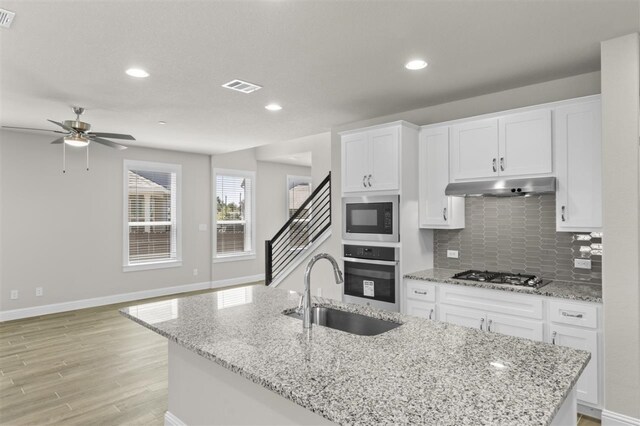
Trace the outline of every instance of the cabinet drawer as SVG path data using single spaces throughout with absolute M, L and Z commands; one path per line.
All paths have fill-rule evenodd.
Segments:
M 543 319 L 543 303 L 542 299 L 535 296 L 515 294 L 497 290 L 479 289 L 461 286 L 440 285 L 440 302 L 458 306 L 473 308 L 488 312 L 500 313 L 528 318 Z
M 551 321 L 557 323 L 584 327 L 593 329 L 597 328 L 597 306 L 559 301 L 550 301 L 549 306 L 550 313 L 549 317 Z
M 435 302 L 435 286 L 427 283 L 414 281 L 407 281 L 406 285 L 407 297 L 408 299 L 412 299 L 433 302 Z
M 406 314 L 409 315 L 434 320 L 436 320 L 436 307 L 434 303 L 408 299 L 406 302 Z

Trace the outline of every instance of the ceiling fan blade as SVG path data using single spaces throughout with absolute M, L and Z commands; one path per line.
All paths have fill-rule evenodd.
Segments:
M 117 139 L 130 140 L 137 140 L 131 135 L 125 134 L 111 133 L 97 132 L 94 132 L 86 134 L 91 137 L 92 136 L 100 137 Z
M 76 131 L 72 128 L 67 126 L 62 123 L 48 119 L 46 120 L 61 127 L 69 132 L 71 132 L 75 133 Z
M 60 144 L 64 142 L 64 138 L 60 137 L 62 138 L 59 138 L 51 142 L 51 144 Z
M 32 128 L 23 127 L 7 126 L 2 126 L 2 128 L 12 129 L 25 130 L 31 130 L 42 131 L 58 133 L 62 134 L 66 134 L 69 132 L 63 132 L 55 130 L 46 129 Z
M 121 150 L 127 149 L 127 147 L 108 140 L 97 137 L 94 137 L 90 138 L 90 141 L 99 143 L 116 149 Z

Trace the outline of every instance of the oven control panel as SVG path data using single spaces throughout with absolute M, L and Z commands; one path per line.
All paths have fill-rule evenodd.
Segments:
M 396 260 L 396 247 L 365 246 L 361 245 L 344 245 L 344 257 L 381 260 L 394 261 Z

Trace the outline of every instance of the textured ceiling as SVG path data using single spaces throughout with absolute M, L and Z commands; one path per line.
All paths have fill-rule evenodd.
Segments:
M 17 13 L 11 29 L 0 29 L 0 124 L 7 125 L 52 128 L 44 119 L 64 120 L 72 117 L 69 106 L 76 103 L 87 108 L 84 118 L 97 131 L 132 133 L 137 139 L 136 145 L 209 153 L 236 150 L 322 132 L 341 124 L 600 69 L 598 42 L 639 30 L 640 13 L 638 0 L 566 1 L 289 1 L 207 1 L 3 1 L 1 6 Z M 246 95 L 219 87 L 235 77 L 265 86 L 261 91 Z M 414 57 L 424 57 L 430 64 L 427 69 L 413 73 L 403 69 L 403 63 Z M 152 76 L 136 81 L 123 73 L 130 66 L 144 67 Z M 276 113 L 263 109 L 268 102 L 281 103 L 285 109 Z M 160 119 L 169 123 L 163 127 L 157 124 Z

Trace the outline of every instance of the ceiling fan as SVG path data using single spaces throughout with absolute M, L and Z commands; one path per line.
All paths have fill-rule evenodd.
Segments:
M 65 131 L 11 126 L 2 126 L 3 128 L 23 130 L 34 130 L 51 132 L 64 135 L 51 142 L 51 144 L 63 144 L 63 173 L 66 173 L 66 163 L 65 146 L 68 145 L 74 147 L 87 147 L 87 170 L 89 170 L 88 163 L 89 156 L 88 152 L 90 143 L 93 142 L 120 150 L 126 149 L 127 147 L 118 143 L 109 140 L 104 138 L 114 139 L 118 139 L 136 141 L 133 136 L 126 134 L 95 132 L 90 132 L 91 126 L 89 123 L 81 121 L 80 117 L 86 109 L 82 107 L 73 106 L 72 109 L 76 116 L 76 120 L 67 120 L 60 122 L 48 119 L 48 121 L 62 128 Z
M 125 134 L 93 132 L 90 132 L 91 124 L 79 120 L 86 108 L 75 106 L 71 108 L 76 115 L 76 120 L 66 120 L 62 122 L 58 122 L 48 119 L 48 121 L 64 129 L 65 131 L 43 129 L 7 126 L 1 127 L 12 129 L 47 131 L 65 135 L 51 142 L 53 144 L 59 144 L 63 143 L 76 147 L 86 147 L 91 141 L 117 149 L 122 150 L 128 147 L 103 138 L 130 140 L 136 140 L 133 136 Z

